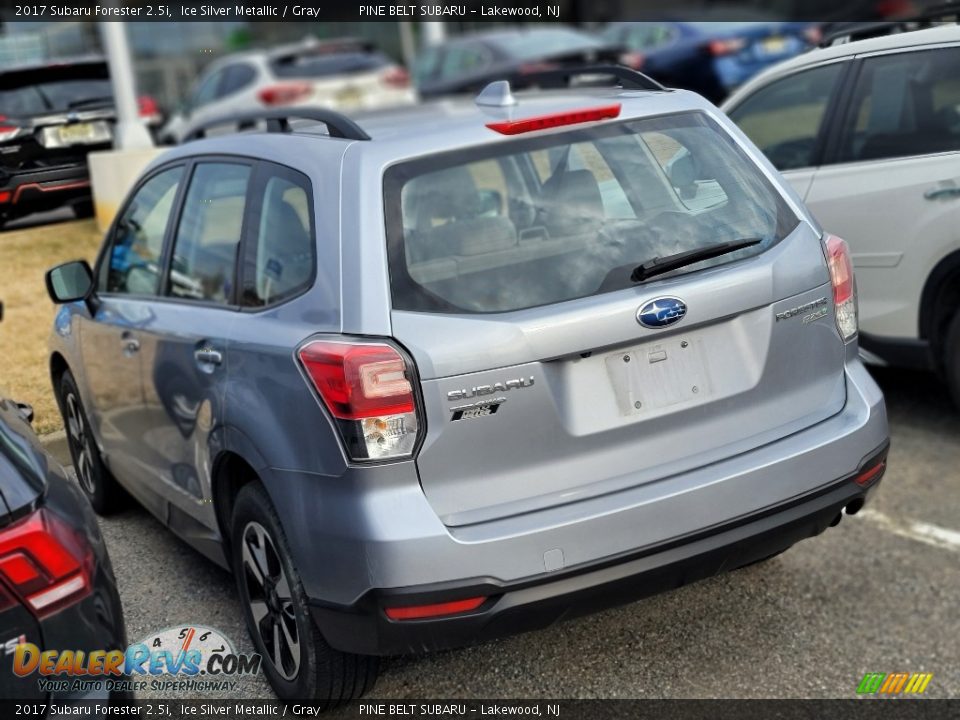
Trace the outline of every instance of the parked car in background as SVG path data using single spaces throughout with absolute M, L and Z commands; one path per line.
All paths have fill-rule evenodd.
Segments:
M 944 3 L 935 3 L 922 10 L 917 9 L 909 14 L 896 19 L 850 22 L 839 22 L 826 24 L 823 29 L 824 33 L 819 46 L 826 47 L 877 37 L 924 29 L 944 24 L 957 24 L 960 20 L 960 2 L 955 1 Z
M 515 86 L 522 85 L 524 75 L 550 69 L 556 69 L 600 62 L 620 62 L 622 53 L 619 47 L 610 45 L 585 32 L 566 27 L 525 26 L 518 29 L 500 30 L 462 35 L 451 38 L 441 44 L 424 49 L 414 62 L 413 75 L 420 95 L 425 99 L 443 96 L 478 92 L 490 82 L 496 80 L 508 80 Z
M 726 97 L 730 92 L 763 69 L 799 54 L 816 45 L 820 38 L 819 25 L 810 22 L 720 21 L 684 21 L 616 22 L 607 26 L 600 36 L 605 42 L 622 46 L 628 51 L 623 57 L 625 64 L 640 70 L 668 86 L 692 90 L 717 103 Z
M 187 542 L 234 572 L 248 629 L 277 695 L 336 704 L 371 687 L 379 656 L 449 647 L 530 629 L 766 559 L 856 513 L 873 494 L 886 466 L 888 432 L 883 396 L 858 357 L 856 291 L 845 242 L 824 232 L 756 148 L 707 100 L 614 67 L 633 87 L 515 93 L 501 81 L 474 97 L 355 117 L 312 109 L 265 112 L 268 130 L 189 141 L 156 159 L 133 188 L 92 269 L 82 261 L 60 265 L 47 275 L 57 312 L 49 359 L 62 407 L 82 409 L 91 435 L 87 492 L 96 508 L 109 511 L 125 488 Z
M 817 50 L 772 69 L 747 84 L 722 107 L 794 186 L 819 221 L 843 234 L 851 247 L 859 287 L 862 352 L 872 362 L 937 370 L 945 377 L 960 407 L 960 26 L 956 25 L 886 36 Z
M 258 50 L 228 55 L 212 63 L 201 75 L 193 93 L 180 113 L 175 114 L 160 133 L 161 142 L 169 143 L 180 142 L 190 127 L 216 117 L 264 108 L 315 106 L 341 110 L 369 109 L 413 103 L 418 98 L 407 70 L 366 41 L 350 39 L 320 41 L 312 38 L 305 41 L 268 50 Z
M 86 158 L 91 151 L 111 148 L 116 117 L 107 63 L 99 56 L 32 65 L 0 68 L 0 228 L 6 221 L 32 213 L 69 205 L 78 217 L 90 216 L 93 211 Z M 141 115 L 148 121 L 159 122 L 161 112 L 153 98 L 141 97 L 140 102 Z
M 61 691 L 51 693 L 39 689 L 37 671 L 21 678 L 12 671 L 16 646 L 26 643 L 35 646 L 34 652 L 48 650 L 69 651 L 126 650 L 127 640 L 119 593 L 105 545 L 88 500 L 52 457 L 42 449 L 29 424 L 31 409 L 0 395 L 0 698 L 42 703 L 72 699 L 105 700 L 111 697 L 126 697 L 128 693 Z M 85 420 L 73 413 L 69 433 L 82 435 L 86 430 Z M 72 682 L 73 678 L 63 675 L 55 678 Z

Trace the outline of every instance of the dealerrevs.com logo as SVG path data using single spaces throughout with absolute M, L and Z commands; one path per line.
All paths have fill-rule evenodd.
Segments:
M 111 691 L 142 691 L 148 688 L 160 691 L 188 691 L 234 690 L 237 684 L 235 677 L 260 673 L 261 655 L 237 653 L 231 641 L 214 628 L 196 625 L 167 628 L 152 634 L 122 650 L 43 650 L 31 643 L 20 643 L 13 652 L 13 673 L 22 678 L 37 674 L 40 690 L 47 692 L 106 690 Z

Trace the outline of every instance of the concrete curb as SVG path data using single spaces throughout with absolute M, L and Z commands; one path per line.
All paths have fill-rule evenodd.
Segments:
M 55 432 L 40 436 L 41 445 L 59 462 L 66 467 L 72 465 L 72 459 L 70 455 L 66 432 L 63 429 Z

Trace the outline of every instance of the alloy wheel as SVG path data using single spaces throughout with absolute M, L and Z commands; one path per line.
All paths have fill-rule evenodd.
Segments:
M 79 401 L 73 392 L 66 395 L 65 403 L 67 414 L 67 427 L 68 437 L 74 453 L 76 467 L 75 468 L 80 485 L 89 494 L 94 494 L 96 489 L 94 476 L 92 441 Z
M 290 584 L 270 535 L 262 525 L 256 522 L 249 522 L 244 529 L 242 537 L 242 557 L 247 589 L 247 599 L 252 619 L 264 647 L 273 666 L 284 679 L 291 681 L 297 676 L 301 662 L 300 641 Z

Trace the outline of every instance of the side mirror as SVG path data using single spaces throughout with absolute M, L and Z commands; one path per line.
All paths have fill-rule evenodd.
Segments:
M 55 267 L 48 271 L 45 276 L 47 291 L 52 300 L 56 304 L 63 304 L 88 299 L 93 289 L 93 275 L 89 264 L 83 260 L 66 263 Z

